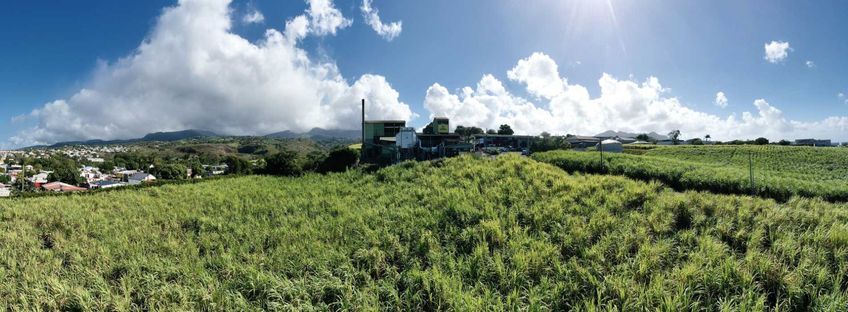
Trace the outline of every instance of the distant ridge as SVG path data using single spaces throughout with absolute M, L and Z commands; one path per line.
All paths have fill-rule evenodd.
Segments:
M 636 138 L 640 133 L 632 133 L 620 131 L 608 130 L 594 136 L 599 137 L 619 137 Z M 649 137 L 655 140 L 664 140 L 668 139 L 668 136 L 659 134 L 655 132 L 649 132 L 651 133 L 646 133 Z
M 81 141 L 72 141 L 60 142 L 46 146 L 47 147 L 60 147 L 74 145 L 100 145 L 127 144 L 141 142 L 163 141 L 163 142 L 184 140 L 185 139 L 207 138 L 212 137 L 219 137 L 219 135 L 211 131 L 205 130 L 188 129 L 190 130 L 185 130 L 169 132 L 160 132 L 150 133 L 141 138 L 116 140 L 105 140 L 97 139 Z M 38 146 L 32 146 L 27 148 L 32 148 L 45 147 L 45 145 Z
M 169 142 L 190 139 L 196 139 L 225 137 L 209 130 L 189 129 L 185 130 L 168 132 L 156 132 L 147 134 L 141 138 L 113 140 L 104 140 L 98 139 L 79 141 L 72 141 L 60 142 L 50 145 L 42 145 L 26 147 L 21 149 L 33 148 L 50 147 L 54 148 L 75 145 L 98 145 L 129 144 L 141 142 Z M 321 140 L 330 140 L 335 139 L 354 140 L 359 139 L 361 134 L 360 130 L 352 130 L 330 129 L 314 128 L 307 132 L 298 133 L 287 130 L 266 135 L 264 137 L 270 138 L 287 139 L 295 139 L 299 138 Z
M 218 137 L 219 135 L 211 131 L 205 130 L 190 129 L 186 130 L 170 132 L 159 132 L 151 133 L 146 135 L 139 140 L 143 141 L 177 141 L 185 139 L 203 138 L 214 137 Z
M 274 138 L 286 138 L 290 139 L 295 138 L 324 139 L 348 139 L 353 140 L 358 139 L 362 136 L 360 130 L 325 129 L 319 128 L 315 128 L 303 133 L 298 133 L 287 130 L 266 135 L 265 137 Z

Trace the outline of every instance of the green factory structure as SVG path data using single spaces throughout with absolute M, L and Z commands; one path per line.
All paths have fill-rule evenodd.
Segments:
M 406 121 L 400 120 L 365 120 L 365 102 L 363 98 L 362 103 L 362 136 L 361 159 L 362 163 L 383 164 L 391 164 L 406 160 L 427 160 L 445 157 L 450 157 L 465 153 L 492 147 L 507 148 L 512 151 L 528 151 L 532 136 L 480 134 L 469 138 L 464 138 L 459 134 L 450 132 L 450 122 L 448 118 L 436 117 L 420 132 L 416 132 L 414 127 L 406 127 Z

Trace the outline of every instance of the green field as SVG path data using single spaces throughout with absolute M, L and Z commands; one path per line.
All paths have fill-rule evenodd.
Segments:
M 558 151 L 534 154 L 533 159 L 553 164 L 570 172 L 610 173 L 647 181 L 658 180 L 678 190 L 701 190 L 727 194 L 752 194 L 784 201 L 794 196 L 819 197 L 829 201 L 842 202 L 848 201 L 848 149 L 776 146 L 680 146 L 676 147 L 659 147 L 651 149 L 639 149 L 638 155 L 605 153 L 605 161 L 602 166 L 598 152 Z M 750 183 L 749 154 L 753 165 L 754 185 Z
M 433 162 L 405 163 L 370 173 L 356 172 L 288 178 L 249 176 L 189 184 L 91 194 L 0 201 L 0 298 L 3 308 L 29 310 L 487 310 L 698 310 L 844 310 L 848 303 L 848 206 L 814 199 L 794 199 L 782 204 L 759 198 L 672 191 L 661 185 L 608 176 L 570 175 L 557 168 L 511 154 L 493 159 L 465 157 Z

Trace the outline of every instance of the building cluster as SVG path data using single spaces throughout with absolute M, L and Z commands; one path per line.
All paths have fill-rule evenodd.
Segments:
M 405 160 L 425 160 L 446 157 L 455 156 L 461 153 L 467 153 L 487 149 L 496 148 L 502 151 L 528 151 L 532 136 L 481 134 L 464 137 L 459 134 L 450 132 L 449 119 L 436 117 L 422 132 L 416 132 L 415 128 L 407 127 L 404 120 L 365 120 L 362 125 L 362 161 L 368 163 L 393 163 Z
M 156 177 L 152 174 L 137 170 L 128 170 L 124 168 L 115 168 L 111 171 L 105 172 L 96 167 L 88 166 L 84 166 L 78 169 L 80 176 L 83 180 L 82 187 L 57 181 L 49 181 L 52 171 L 41 170 L 35 174 L 33 166 L 10 165 L 2 164 L 0 167 L 4 169 L 0 176 L 5 178 L 1 181 L 8 181 L 8 184 L 4 183 L 0 183 L 0 197 L 6 197 L 11 196 L 13 185 L 20 185 L 22 188 L 24 184 L 15 183 L 22 179 L 26 182 L 25 184 L 38 191 L 65 192 L 69 192 L 84 191 L 90 189 L 101 189 L 119 187 L 130 185 L 136 185 L 155 181 Z

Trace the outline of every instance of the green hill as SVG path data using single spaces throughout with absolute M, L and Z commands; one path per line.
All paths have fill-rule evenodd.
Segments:
M 405 163 L 367 174 L 358 172 L 288 178 L 249 176 L 201 183 L 99 193 L 0 201 L 0 300 L 6 309 L 81 310 L 536 310 L 600 309 L 639 310 L 842 310 L 848 302 L 848 206 L 798 198 L 782 204 L 758 198 L 673 192 L 658 184 L 638 182 L 619 177 L 570 175 L 555 167 L 517 156 L 504 156 L 493 160 L 463 157 L 437 162 Z

